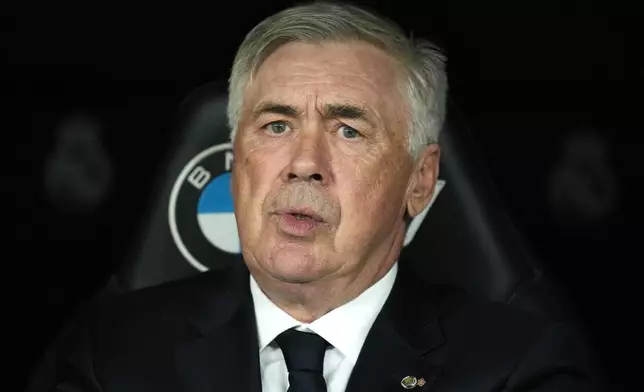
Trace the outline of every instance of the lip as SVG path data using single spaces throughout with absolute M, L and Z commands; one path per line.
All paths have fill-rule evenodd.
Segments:
M 303 207 L 298 207 L 296 208 L 285 208 L 279 209 L 274 212 L 277 215 L 293 215 L 298 214 L 307 216 L 317 222 L 323 223 L 324 219 L 311 208 Z

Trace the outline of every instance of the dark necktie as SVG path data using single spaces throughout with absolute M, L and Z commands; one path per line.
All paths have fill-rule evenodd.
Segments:
M 326 383 L 323 377 L 323 366 L 326 349 L 330 345 L 327 341 L 318 335 L 313 333 L 302 332 L 292 329 L 290 329 L 279 335 L 275 340 L 279 346 L 283 353 L 288 371 L 289 387 L 287 392 L 327 392 Z

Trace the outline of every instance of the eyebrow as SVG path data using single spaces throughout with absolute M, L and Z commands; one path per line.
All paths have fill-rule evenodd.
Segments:
M 340 118 L 357 120 L 365 122 L 375 127 L 374 123 L 371 119 L 369 114 L 367 110 L 361 107 L 356 106 L 348 104 L 326 104 L 323 108 L 323 116 L 327 118 Z
M 253 118 L 257 118 L 264 114 L 277 114 L 286 116 L 291 117 L 296 117 L 299 112 L 295 107 L 287 105 L 277 103 L 273 102 L 263 102 L 256 107 L 253 111 Z
M 324 104 L 322 110 L 322 116 L 326 119 L 339 118 L 363 121 L 376 128 L 376 126 L 369 113 L 365 108 L 359 106 L 348 104 Z M 276 114 L 291 117 L 296 117 L 301 114 L 301 110 L 293 106 L 268 101 L 260 104 L 253 110 L 253 117 L 256 118 L 264 114 Z

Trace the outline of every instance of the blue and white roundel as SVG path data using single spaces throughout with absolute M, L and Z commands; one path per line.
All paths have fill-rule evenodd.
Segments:
M 212 146 L 199 153 L 190 160 L 180 173 L 171 191 L 168 208 L 169 229 L 178 251 L 189 264 L 200 271 L 205 271 L 212 268 L 220 268 L 231 263 L 238 262 L 241 252 L 236 222 L 233 211 L 233 200 L 230 186 L 231 178 L 230 172 L 233 158 L 231 143 L 225 143 Z
M 197 213 L 199 226 L 205 237 L 214 245 L 220 249 L 230 253 L 240 253 L 240 243 L 234 213 L 232 196 L 230 186 L 230 180 L 231 176 L 230 172 L 226 172 L 211 180 L 205 187 L 201 194 L 197 208 Z

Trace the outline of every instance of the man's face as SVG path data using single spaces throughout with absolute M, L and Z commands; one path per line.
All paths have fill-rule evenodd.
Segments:
M 407 151 L 408 134 L 404 100 L 397 83 L 399 68 L 393 59 L 378 49 L 364 42 L 314 44 L 300 43 L 286 44 L 269 56 L 259 69 L 244 96 L 243 110 L 235 140 L 232 185 L 236 215 L 244 259 L 251 270 L 284 282 L 301 283 L 357 273 L 370 263 L 382 263 L 391 253 L 404 231 L 402 219 L 405 210 L 410 178 L 414 165 Z

